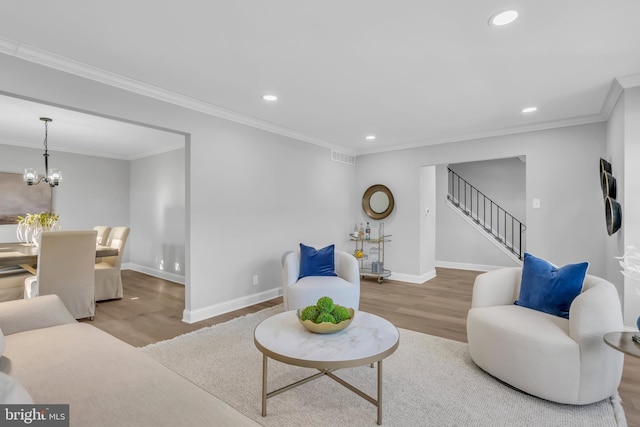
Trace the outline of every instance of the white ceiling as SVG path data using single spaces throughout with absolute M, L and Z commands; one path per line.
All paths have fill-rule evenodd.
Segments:
M 102 78 L 112 76 L 116 85 L 145 83 L 150 90 L 218 115 L 323 144 L 340 147 L 358 154 L 405 147 L 432 144 L 526 130 L 605 120 L 607 111 L 602 109 L 614 78 L 635 84 L 640 81 L 640 0 L 539 0 L 535 1 L 473 0 L 351 0 L 347 1 L 253 0 L 234 1 L 114 0 L 100 5 L 82 0 L 60 0 L 35 4 L 26 1 L 0 0 L 0 52 L 20 57 L 20 52 L 37 49 L 40 58 L 58 54 L 57 64 L 69 60 Z M 486 25 L 491 14 L 506 9 L 517 9 L 521 17 L 511 26 L 497 28 Z M 17 140 L 22 126 L 43 130 L 37 112 L 0 139 Z M 115 137 L 89 150 L 99 152 L 108 143 L 113 154 L 134 144 L 130 141 L 117 148 Z M 55 131 L 70 141 L 62 119 L 57 131 L 54 113 L 49 142 L 53 150 Z M 84 130 L 95 136 L 99 124 L 74 129 L 80 139 Z M 270 105 L 260 98 L 266 93 L 277 94 L 280 100 Z M 537 105 L 537 113 L 522 115 L 521 108 Z M 368 134 L 376 134 L 376 141 L 364 141 Z
M 44 149 L 45 126 L 39 117 L 47 117 L 53 119 L 48 125 L 48 146 L 49 150 L 131 160 L 183 147 L 185 139 L 183 135 L 127 123 L 71 110 L 6 96 L 0 96 L 0 143 Z

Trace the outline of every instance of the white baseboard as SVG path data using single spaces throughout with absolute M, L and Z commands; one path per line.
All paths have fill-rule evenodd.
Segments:
M 155 277 L 185 285 L 185 277 L 175 274 L 152 268 L 146 267 L 141 265 L 130 263 L 123 263 L 121 269 L 124 270 L 131 270 L 146 274 Z
M 481 271 L 485 272 L 507 267 L 514 267 L 512 266 L 497 266 L 487 265 L 473 264 L 453 262 L 441 261 L 436 261 L 436 267 L 448 268 L 455 269 L 466 270 Z
M 275 298 L 282 295 L 282 287 L 278 287 L 273 289 L 250 295 L 213 305 L 194 310 L 184 310 L 182 321 L 190 324 L 246 307 Z
M 436 277 L 436 273 L 435 269 L 419 276 L 400 273 L 391 273 L 389 279 L 399 281 L 411 283 L 420 284 L 425 282 Z

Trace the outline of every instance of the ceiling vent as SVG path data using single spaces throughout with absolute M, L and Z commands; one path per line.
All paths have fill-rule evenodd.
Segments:
M 350 155 L 336 151 L 337 150 L 331 150 L 331 160 L 332 160 L 336 162 L 342 163 L 350 165 L 355 165 L 355 157 L 354 155 Z

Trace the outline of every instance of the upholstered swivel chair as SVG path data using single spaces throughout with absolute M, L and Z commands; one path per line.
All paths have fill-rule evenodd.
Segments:
M 95 291 L 96 301 L 100 301 L 114 299 L 121 299 L 123 296 L 123 288 L 121 276 L 121 269 L 122 259 L 127 239 L 130 231 L 130 227 L 113 227 L 110 233 L 106 245 L 112 248 L 118 249 L 118 256 L 104 257 L 101 262 L 95 264 Z
M 586 274 L 581 292 L 573 301 L 570 306 L 568 319 L 556 316 L 514 304 L 520 293 L 522 269 L 515 267 L 491 271 L 477 276 L 473 287 L 472 306 L 467 315 L 467 335 L 470 354 L 474 362 L 486 372 L 512 386 L 532 395 L 558 403 L 583 405 L 599 401 L 615 394 L 621 380 L 623 365 L 623 354 L 607 346 L 603 339 L 605 333 L 623 330 L 621 306 L 617 291 L 614 285 L 603 279 Z
M 284 310 L 294 310 L 316 304 L 318 299 L 324 296 L 330 296 L 336 304 L 358 310 L 360 295 L 360 274 L 358 262 L 354 256 L 346 252 L 335 251 L 335 272 L 338 276 L 309 276 L 298 279 L 300 272 L 300 251 L 287 252 L 283 257 L 283 272 L 284 284 L 283 288 Z
M 42 233 L 37 265 L 37 275 L 25 279 L 25 298 L 36 297 L 40 295 L 57 294 L 70 312 L 76 319 L 87 318 L 92 318 L 95 314 L 94 281 L 94 272 L 97 231 L 51 231 Z
M 97 236 L 96 243 L 99 245 L 106 245 L 108 240 L 108 237 L 110 233 L 111 229 L 111 227 L 107 226 L 95 226 L 94 228 L 97 232 Z

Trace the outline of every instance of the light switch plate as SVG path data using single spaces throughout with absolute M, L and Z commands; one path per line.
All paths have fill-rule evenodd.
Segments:
M 541 206 L 541 200 L 539 199 L 533 199 L 532 207 L 535 209 L 539 209 Z

